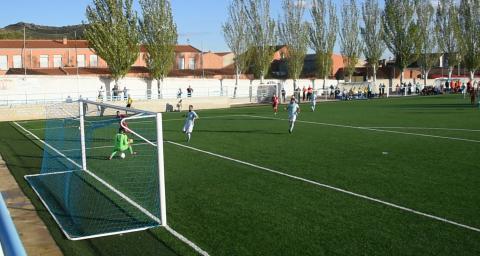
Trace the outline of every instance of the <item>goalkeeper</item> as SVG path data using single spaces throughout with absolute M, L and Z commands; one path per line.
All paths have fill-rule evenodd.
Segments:
M 136 152 L 134 152 L 131 145 L 133 141 L 132 139 L 128 139 L 128 137 L 125 133 L 125 128 L 121 127 L 115 137 L 115 145 L 112 153 L 107 160 L 111 160 L 117 153 L 123 153 L 123 151 L 129 150 L 130 154 L 132 155 L 136 155 Z

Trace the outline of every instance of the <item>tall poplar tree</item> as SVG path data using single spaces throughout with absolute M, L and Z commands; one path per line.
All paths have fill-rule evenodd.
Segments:
M 247 16 L 245 12 L 244 0 L 232 0 L 228 8 L 228 19 L 222 26 L 223 33 L 225 41 L 234 55 L 235 73 L 235 88 L 237 88 L 239 76 L 244 72 L 247 67 L 247 63 L 248 57 L 246 53 L 249 46 L 247 26 Z M 236 89 L 233 96 L 236 97 Z
M 376 75 L 379 61 L 383 54 L 385 50 L 385 45 L 383 39 L 383 25 L 381 21 L 381 10 L 378 3 L 378 0 L 365 0 L 362 6 L 362 15 L 363 19 L 364 27 L 361 28 L 361 34 L 363 38 L 364 44 L 363 50 L 367 63 L 372 67 L 373 73 L 373 83 L 376 84 Z
M 151 77 L 157 81 L 157 89 L 159 97 L 162 98 L 162 89 L 164 78 L 166 77 L 173 67 L 175 59 L 175 45 L 176 47 L 178 37 L 176 25 L 173 18 L 170 1 L 168 0 L 140 0 L 140 5 L 142 10 L 143 18 L 139 20 L 139 27 L 141 38 L 141 40 L 147 51 L 145 58 Z
M 360 15 L 355 0 L 350 0 L 349 2 L 345 1 L 342 6 L 342 21 L 343 19 L 341 30 L 339 31 L 340 37 L 340 43 L 341 51 L 347 77 L 349 78 L 349 82 L 351 82 L 353 73 L 358 62 L 363 48 L 363 41 L 361 40 L 360 33 L 359 21 Z
M 417 9 L 417 13 L 419 13 L 417 22 L 420 34 L 420 42 L 419 46 L 420 48 L 420 55 L 417 61 L 422 69 L 422 73 L 424 80 L 424 84 L 426 87 L 429 72 L 434 64 L 439 61 L 440 56 L 438 52 L 438 40 L 437 38 L 438 30 L 435 23 L 435 11 L 432 5 L 430 0 L 420 0 Z
M 455 66 L 458 66 L 461 60 L 460 47 L 460 30 L 458 12 L 458 8 L 455 3 L 455 0 L 439 0 L 436 15 L 436 26 L 438 30 L 438 38 L 437 40 L 442 51 L 447 59 L 448 63 L 448 77 L 450 81 L 452 73 Z
M 470 76 L 470 80 L 473 80 L 475 72 L 480 68 L 480 43 L 479 39 L 480 31 L 480 0 L 461 0 L 460 4 L 459 13 L 459 27 L 462 34 L 458 36 L 460 39 L 460 48 L 463 55 L 463 62 L 468 70 Z
M 251 44 L 249 51 L 251 60 L 253 63 L 255 73 L 259 76 L 262 83 L 269 70 L 275 49 L 275 45 L 277 41 L 275 31 L 275 21 L 270 16 L 270 0 L 243 0 L 245 3 L 244 8 L 248 18 L 248 33 Z
M 310 47 L 315 51 L 317 68 L 319 77 L 323 78 L 323 86 L 325 89 L 326 80 L 331 73 L 333 63 L 332 56 L 337 37 L 338 24 L 338 20 L 335 6 L 332 1 L 322 0 L 313 0 L 311 11 L 312 22 L 309 27 L 310 43 Z
M 294 90 L 296 87 L 296 81 L 298 80 L 303 68 L 305 56 L 307 52 L 308 42 L 308 24 L 302 20 L 305 10 L 304 5 L 299 3 L 295 0 L 283 0 L 282 4 L 284 12 L 283 20 L 279 21 L 278 26 L 278 31 L 279 41 L 287 47 L 287 64 L 289 77 L 293 79 L 294 85 Z
M 384 25 L 384 41 L 390 52 L 394 55 L 397 67 L 401 70 L 401 75 L 400 82 L 403 83 L 404 77 L 404 71 L 406 67 L 418 59 L 419 43 L 419 30 L 415 20 L 415 11 L 417 6 L 418 0 L 385 0 L 385 9 L 382 16 L 382 20 Z
M 132 7 L 132 0 L 93 0 L 93 5 L 89 5 L 86 10 L 86 15 L 88 23 L 85 30 L 85 36 L 89 43 L 89 47 L 106 62 L 113 78 L 115 82 L 115 87 L 118 88 L 118 80 L 124 77 L 137 59 L 139 54 L 139 34 L 137 28 L 137 16 Z

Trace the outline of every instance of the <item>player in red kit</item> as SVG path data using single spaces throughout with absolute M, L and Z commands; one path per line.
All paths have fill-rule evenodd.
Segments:
M 278 96 L 275 93 L 272 97 L 272 106 L 274 111 L 274 115 L 277 115 L 278 110 L 279 100 Z

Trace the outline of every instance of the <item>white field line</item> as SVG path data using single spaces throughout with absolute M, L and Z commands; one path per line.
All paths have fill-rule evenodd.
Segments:
M 310 180 L 271 169 L 250 163 L 225 156 L 211 152 L 188 146 L 178 143 L 170 141 L 165 141 L 165 142 L 192 150 L 227 160 L 235 162 L 269 172 L 273 173 L 290 178 L 308 183 L 326 188 L 347 194 L 364 199 L 382 204 L 405 211 L 433 219 L 467 229 L 478 232 L 480 232 L 480 229 L 456 222 L 440 217 L 425 213 L 409 208 L 392 203 L 387 202 L 382 200 L 367 196 L 329 185 Z
M 476 140 L 468 139 L 453 137 L 441 136 L 425 134 L 418 133 L 406 132 L 387 130 L 372 128 L 356 126 L 344 125 L 327 123 L 319 122 L 308 121 L 298 120 L 297 118 L 296 123 L 303 123 L 319 125 L 328 126 L 357 129 L 371 131 L 381 132 L 386 133 L 390 133 L 415 136 L 435 138 L 451 140 L 463 141 L 467 142 L 480 143 L 480 140 Z M 243 115 L 245 116 L 259 118 L 275 120 L 288 121 L 288 119 L 276 118 L 262 116 L 250 115 Z
M 205 256 L 209 256 L 208 252 L 205 251 L 192 242 L 182 235 L 170 227 L 171 226 L 166 225 L 165 228 L 166 230 L 179 239 L 188 245 L 201 255 Z
M 428 130 L 437 130 L 454 131 L 458 131 L 475 132 L 480 132 L 480 130 L 472 129 L 453 128 L 446 128 L 428 127 L 365 127 L 363 128 L 374 129 L 409 129 Z
M 96 179 L 116 193 L 130 203 L 136 207 L 145 214 L 159 223 L 161 223 L 160 219 L 159 219 L 148 211 L 142 207 L 122 193 L 86 169 L 85 171 L 89 174 Z M 208 256 L 209 254 L 194 243 L 189 240 L 185 237 L 173 229 L 166 225 L 165 225 L 167 230 L 173 235 L 188 245 L 201 255 Z M 81 169 L 82 167 L 74 161 L 63 154 L 55 148 L 50 145 L 28 130 L 16 122 L 13 123 L 26 132 L 46 146 L 50 148 L 77 166 Z

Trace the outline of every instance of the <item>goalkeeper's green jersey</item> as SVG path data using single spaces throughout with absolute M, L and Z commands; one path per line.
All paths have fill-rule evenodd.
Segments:
M 128 149 L 128 139 L 127 135 L 122 133 L 118 133 L 115 138 L 115 150 L 117 150 L 124 151 Z

